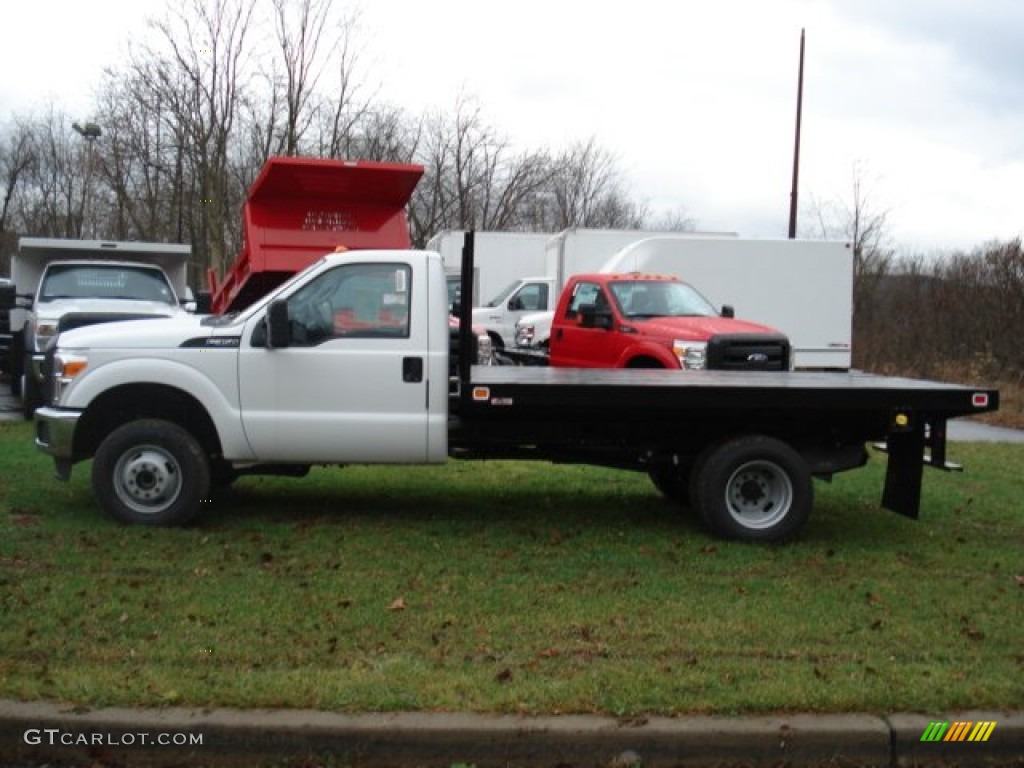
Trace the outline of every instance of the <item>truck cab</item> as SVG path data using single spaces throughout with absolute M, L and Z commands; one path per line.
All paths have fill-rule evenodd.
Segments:
M 711 368 L 737 370 L 779 371 L 790 369 L 790 346 L 786 337 L 770 327 L 734 318 L 731 308 L 716 309 L 693 287 L 675 277 L 642 273 L 602 274 L 572 276 L 567 284 L 554 315 L 550 340 L 550 365 L 562 367 L 602 368 L 658 368 L 692 370 Z
M 474 326 L 480 326 L 486 330 L 494 347 L 499 349 L 513 345 L 517 322 L 525 315 L 539 311 L 550 310 L 554 303 L 555 283 L 554 278 L 542 277 L 534 277 L 514 280 L 484 305 L 473 309 L 472 315 Z
M 59 331 L 84 325 L 120 320 L 175 316 L 195 309 L 195 302 L 189 302 L 186 275 L 190 246 L 174 244 L 119 242 L 26 237 L 20 239 L 18 250 L 12 259 L 12 275 L 16 291 L 0 300 L 9 313 L 11 338 L 9 360 L 12 393 L 21 395 L 24 414 L 28 419 L 43 400 L 43 360 L 47 346 Z

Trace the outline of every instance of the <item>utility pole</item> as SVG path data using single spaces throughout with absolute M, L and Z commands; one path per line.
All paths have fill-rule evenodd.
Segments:
M 788 239 L 795 239 L 797 219 L 799 164 L 801 133 L 803 89 L 805 42 L 805 30 L 801 28 L 798 81 L 795 138 L 791 192 Z

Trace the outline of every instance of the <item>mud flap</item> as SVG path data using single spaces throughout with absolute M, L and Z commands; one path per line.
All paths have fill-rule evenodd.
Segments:
M 886 439 L 886 450 L 888 457 L 882 500 L 882 507 L 916 520 L 919 516 L 925 444 L 924 422 L 916 419 L 906 428 L 891 430 Z

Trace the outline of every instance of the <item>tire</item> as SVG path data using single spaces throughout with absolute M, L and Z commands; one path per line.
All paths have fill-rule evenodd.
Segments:
M 794 538 L 807 522 L 813 502 L 813 486 L 810 471 L 802 457 L 786 443 L 770 437 L 755 435 L 730 439 L 720 444 L 707 455 L 693 482 L 693 500 L 707 527 L 714 534 L 723 538 L 754 542 L 777 542 Z
M 24 331 L 18 331 L 12 335 L 11 347 L 9 353 L 9 372 L 10 380 L 9 384 L 11 394 L 16 397 L 21 396 L 21 381 L 24 356 Z
M 26 420 L 32 420 L 34 415 L 35 410 L 43 405 L 42 383 L 37 380 L 34 375 L 30 359 L 26 359 L 21 380 L 21 398 L 23 415 Z
M 198 441 L 187 431 L 173 423 L 159 420 L 139 420 L 122 425 L 104 439 L 95 455 L 92 471 L 92 487 L 98 502 L 107 514 L 123 523 L 159 526 L 179 526 L 190 522 L 198 513 L 202 502 L 208 498 L 211 481 L 209 461 Z
M 690 507 L 690 494 L 689 489 L 692 466 L 688 464 L 666 465 L 654 467 L 647 472 L 656 489 L 670 501 L 685 508 Z

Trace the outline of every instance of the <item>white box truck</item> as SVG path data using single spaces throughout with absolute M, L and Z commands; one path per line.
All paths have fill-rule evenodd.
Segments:
M 3 301 L 10 313 L 11 348 L 10 353 L 11 392 L 21 396 L 24 413 L 28 419 L 43 400 L 43 361 L 47 345 L 58 332 L 70 327 L 118 320 L 173 316 L 194 308 L 187 289 L 187 266 L 191 250 L 189 245 L 23 237 L 11 262 L 11 275 L 14 289 L 5 293 Z
M 829 241 L 749 238 L 708 238 L 686 239 L 655 237 L 636 242 L 623 249 L 600 268 L 603 273 L 643 272 L 676 276 L 694 286 L 715 306 L 731 305 L 737 315 L 776 328 L 791 340 L 794 368 L 847 370 L 851 367 L 852 336 L 853 250 L 847 243 Z

